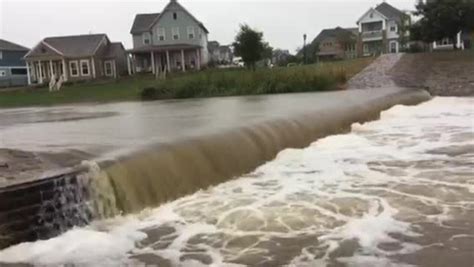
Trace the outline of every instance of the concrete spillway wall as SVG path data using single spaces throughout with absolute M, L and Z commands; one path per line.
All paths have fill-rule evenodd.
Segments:
M 88 224 L 92 218 L 92 211 L 89 207 L 88 202 L 90 198 L 89 191 L 83 180 L 85 177 L 80 175 L 81 171 L 77 171 L 28 183 L 23 184 L 0 189 L 0 249 L 16 243 L 41 239 L 46 239 L 57 235 L 75 226 L 80 226 Z
M 335 105 L 328 108 L 295 114 L 225 131 L 162 144 L 152 145 L 143 149 L 108 162 L 94 165 L 69 173 L 26 184 L 0 189 L 0 248 L 21 242 L 49 238 L 61 233 L 75 225 L 85 225 L 93 219 L 113 216 L 117 214 L 136 212 L 148 207 L 153 207 L 160 204 L 228 180 L 253 170 L 261 164 L 274 158 L 278 152 L 286 148 L 301 148 L 322 137 L 348 131 L 352 123 L 356 122 L 360 123 L 377 119 L 382 111 L 397 104 L 412 105 L 431 99 L 425 90 L 405 89 L 365 92 L 372 97 L 352 99 L 341 105 Z

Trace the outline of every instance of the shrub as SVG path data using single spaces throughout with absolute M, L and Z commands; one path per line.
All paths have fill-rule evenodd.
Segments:
M 144 88 L 141 92 L 141 98 L 144 100 L 151 100 L 169 98 L 187 98 L 217 96 L 246 95 L 286 93 L 321 91 L 334 90 L 340 88 L 340 85 L 346 82 L 351 76 L 356 74 L 371 62 L 374 58 L 353 60 L 293 67 L 289 68 L 285 67 L 278 67 L 270 69 L 262 68 L 255 71 L 249 71 L 241 69 L 212 69 L 199 72 L 171 75 L 165 80 L 161 80 L 156 83 L 156 86 Z
M 154 100 L 158 99 L 158 92 L 156 88 L 151 87 L 147 87 L 143 89 L 140 94 L 141 94 L 141 99 L 145 101 Z

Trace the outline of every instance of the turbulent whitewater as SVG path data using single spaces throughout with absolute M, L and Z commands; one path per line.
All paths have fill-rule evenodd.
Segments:
M 382 113 L 380 120 L 364 124 L 354 124 L 349 134 L 335 135 L 318 140 L 305 149 L 285 149 L 274 160 L 241 177 L 140 213 L 97 222 L 85 228 L 77 228 L 50 240 L 22 244 L 0 251 L 0 262 L 10 263 L 99 265 L 146 264 L 195 266 L 206 265 L 225 266 L 244 265 L 337 266 L 341 265 L 358 266 L 473 266 L 474 257 L 474 98 L 443 98 L 439 97 L 417 106 L 396 106 Z

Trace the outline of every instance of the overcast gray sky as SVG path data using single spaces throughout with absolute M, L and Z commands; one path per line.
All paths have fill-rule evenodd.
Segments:
M 289 49 L 293 52 L 298 47 L 302 46 L 302 34 L 307 33 L 310 40 L 314 38 L 322 29 L 338 26 L 347 27 L 356 27 L 355 23 L 363 13 L 384 0 L 309 0 L 305 1 L 236 0 L 177 0 L 200 20 L 204 23 L 210 32 L 209 39 L 218 41 L 222 44 L 227 44 L 232 42 L 240 24 L 246 23 L 259 30 L 264 32 L 264 38 L 275 48 Z M 169 0 L 140 0 L 136 1 L 128 0 L 117 1 L 109 0 L 68 0 L 55 1 L 11 0 L 0 0 L 0 37 L 26 46 L 31 47 L 38 43 L 42 38 L 50 36 L 95 33 L 107 33 L 111 41 L 122 41 L 126 48 L 131 48 L 131 37 L 129 33 L 135 14 L 160 12 Z M 402 10 L 414 10 L 415 0 L 387 0 L 385 1 Z

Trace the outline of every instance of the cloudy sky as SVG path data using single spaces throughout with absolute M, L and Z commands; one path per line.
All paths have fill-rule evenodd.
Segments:
M 238 29 L 239 24 L 246 23 L 255 28 L 264 32 L 264 37 L 273 47 L 294 50 L 302 45 L 303 34 L 307 33 L 309 39 L 313 39 L 322 29 L 338 26 L 347 27 L 356 27 L 355 23 L 363 13 L 383 0 L 280 0 L 180 0 L 178 1 L 206 25 L 210 32 L 209 39 L 218 41 L 223 44 L 231 43 Z M 0 0 L 0 38 L 9 40 L 29 47 L 33 46 L 43 38 L 49 36 L 97 33 L 107 33 L 112 41 L 122 41 L 127 48 L 131 48 L 131 37 L 129 33 L 135 14 L 160 12 L 169 0 L 66 0 Z M 414 10 L 415 0 L 385 0 L 389 3 L 402 10 Z

